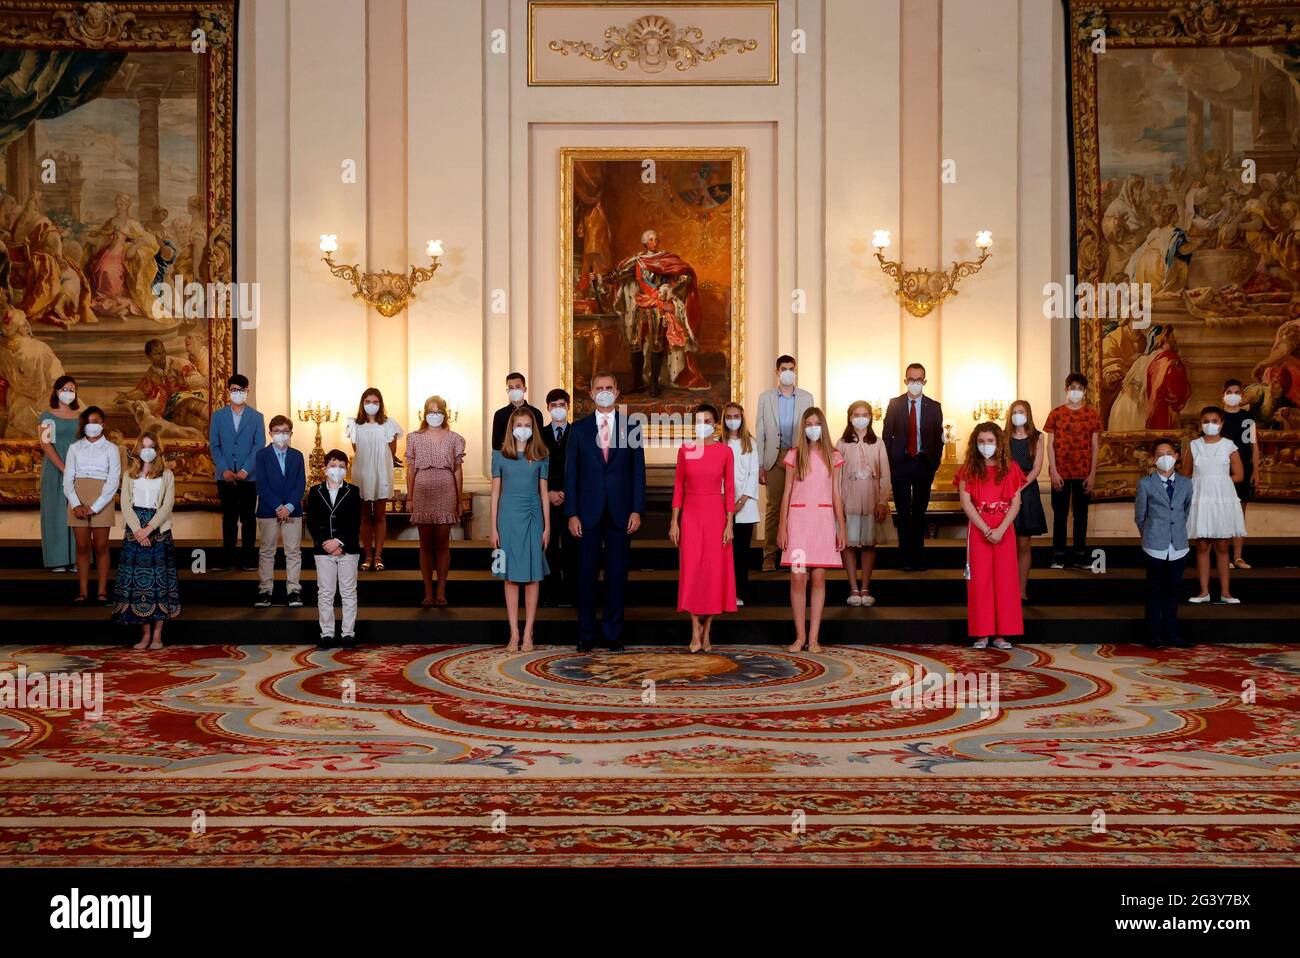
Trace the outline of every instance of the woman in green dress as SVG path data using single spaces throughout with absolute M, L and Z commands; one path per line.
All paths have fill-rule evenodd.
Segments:
M 44 456 L 41 472 L 40 500 L 43 565 L 55 572 L 75 571 L 75 541 L 68 525 L 67 512 L 68 503 L 63 491 L 63 470 L 68 449 L 77 437 L 80 404 L 77 398 L 77 385 L 74 377 L 63 375 L 54 382 L 48 409 L 39 418 L 39 436 Z
M 510 626 L 510 637 L 506 651 L 521 651 L 518 612 L 520 584 L 525 587 L 525 624 L 522 639 L 522 652 L 533 649 L 533 631 L 541 580 L 550 572 L 544 553 L 551 533 L 548 504 L 548 449 L 536 433 L 531 410 L 525 406 L 511 417 L 510 430 L 500 449 L 493 452 L 492 469 L 492 520 L 493 574 L 504 580 L 505 600 Z

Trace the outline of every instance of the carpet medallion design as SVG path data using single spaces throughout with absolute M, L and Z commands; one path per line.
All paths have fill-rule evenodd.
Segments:
M 727 646 L 696 655 L 665 647 L 586 655 L 555 647 L 514 655 L 482 646 L 392 646 L 328 652 L 300 646 L 177 646 L 156 654 L 104 647 L 0 646 L 0 675 L 101 677 L 103 709 L 34 707 L 0 709 L 0 857 L 13 864 L 1057 864 L 1300 864 L 1300 652 L 1284 645 L 1236 645 L 1160 651 L 1104 644 L 1023 646 L 1007 653 L 950 646 L 838 647 L 813 656 L 771 647 Z

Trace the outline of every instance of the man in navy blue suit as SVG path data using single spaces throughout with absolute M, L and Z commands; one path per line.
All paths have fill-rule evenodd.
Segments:
M 605 595 L 602 629 L 604 644 L 612 651 L 621 651 L 625 588 L 629 561 L 629 537 L 639 529 L 645 501 L 645 463 L 640 430 L 614 409 L 619 393 L 616 376 L 602 371 L 591 379 L 591 393 L 597 411 L 573 424 L 566 449 L 564 506 L 571 535 L 577 540 L 579 555 L 578 600 L 578 652 L 592 651 L 596 643 L 595 597 L 603 550 Z

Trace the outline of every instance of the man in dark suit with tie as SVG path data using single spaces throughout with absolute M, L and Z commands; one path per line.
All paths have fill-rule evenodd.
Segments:
M 905 370 L 906 393 L 890 400 L 884 419 L 883 438 L 888 456 L 896 510 L 901 566 L 906 571 L 924 571 L 922 555 L 926 526 L 926 518 L 932 483 L 941 460 L 943 443 L 943 419 L 941 405 L 923 394 L 927 379 L 925 369 L 920 363 L 912 363 Z
M 578 652 L 590 651 L 596 642 L 595 597 L 603 551 L 605 596 L 602 629 L 604 643 L 610 650 L 621 651 L 625 588 L 629 561 L 629 537 L 639 529 L 645 502 L 645 461 L 639 425 L 632 425 L 614 409 L 619 390 L 615 375 L 602 371 L 591 378 L 591 393 L 597 411 L 573 424 L 566 451 L 564 506 L 570 533 L 578 540 L 579 564 L 578 595 Z
M 546 551 L 546 560 L 550 571 L 542 583 L 542 600 L 544 605 L 572 606 L 575 598 L 578 562 L 577 541 L 569 534 L 564 505 L 566 500 L 565 487 L 567 449 L 571 425 L 568 420 L 571 398 L 566 390 L 555 388 L 548 393 L 546 399 L 548 421 L 542 430 L 542 438 L 549 452 L 548 490 L 551 534 Z

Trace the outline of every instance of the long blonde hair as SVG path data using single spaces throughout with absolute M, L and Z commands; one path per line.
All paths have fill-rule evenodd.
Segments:
M 744 409 L 739 403 L 729 402 L 723 407 L 722 422 L 724 442 L 731 439 L 731 431 L 726 428 L 725 422 L 728 410 L 737 409 L 741 419 L 741 426 L 735 433 L 740 443 L 742 454 L 749 454 L 752 450 L 752 437 L 748 429 Z
M 447 405 L 444 399 L 437 395 L 431 395 L 424 401 L 420 424 L 417 431 L 424 431 L 431 428 L 428 423 L 427 416 L 432 411 L 437 411 L 443 414 L 443 421 L 441 429 L 449 429 L 449 415 Z
M 517 447 L 518 443 L 512 434 L 516 424 L 523 418 L 533 431 L 524 450 L 524 458 L 529 461 L 540 461 L 549 458 L 549 450 L 540 436 L 540 432 L 530 410 L 525 406 L 512 413 L 507 424 L 507 432 L 500 449 L 503 456 L 513 459 L 519 458 Z
M 831 442 L 826 417 L 819 407 L 812 406 L 805 411 L 797 428 L 796 445 L 796 480 L 804 480 L 811 470 L 811 446 L 805 431 L 809 419 L 815 416 L 821 420 L 821 432 L 816 448 L 824 461 L 829 473 L 832 469 L 834 448 Z
M 161 476 L 166 469 L 163 447 L 156 433 L 152 431 L 144 431 L 136 440 L 131 453 L 131 463 L 128 475 L 133 479 L 138 479 L 147 465 L 139 457 L 145 439 L 151 440 L 157 454 L 153 464 L 155 468 L 149 472 L 151 477 Z

